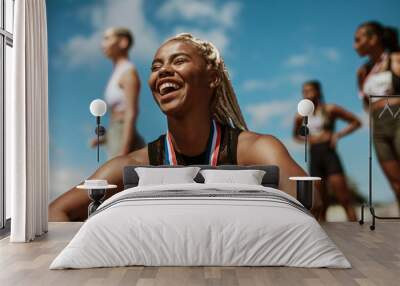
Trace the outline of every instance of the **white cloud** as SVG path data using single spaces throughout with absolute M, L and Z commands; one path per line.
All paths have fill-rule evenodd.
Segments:
M 52 166 L 50 169 L 50 191 L 49 189 L 50 201 L 51 201 L 68 190 L 82 182 L 85 178 L 89 176 L 91 171 L 86 169 L 80 168 L 75 167 L 77 166 Z
M 264 126 L 264 127 L 271 123 L 275 125 L 278 123 L 283 127 L 285 127 L 288 118 L 293 119 L 295 115 L 297 103 L 295 99 L 288 99 L 284 100 L 272 101 L 264 102 L 252 103 L 245 106 L 244 109 L 250 116 L 250 121 L 251 129 L 256 129 Z
M 303 54 L 297 54 L 291 55 L 285 60 L 284 65 L 288 67 L 302 67 L 307 65 L 311 63 L 312 59 L 310 55 L 307 53 Z
M 224 5 L 224 6 L 220 12 L 218 13 L 218 17 L 222 24 L 227 27 L 233 27 L 236 20 L 236 18 L 240 11 L 241 7 L 240 3 L 236 2 L 229 2 Z
M 308 66 L 318 64 L 322 61 L 328 61 L 334 63 L 340 62 L 341 55 L 338 49 L 334 47 L 312 47 L 305 50 L 304 52 L 290 55 L 284 60 L 283 65 L 290 68 L 296 68 Z
M 282 84 L 282 79 L 280 78 L 275 78 L 271 79 L 265 79 L 267 80 L 259 79 L 253 79 L 245 80 L 242 85 L 242 89 L 245 91 L 250 91 L 248 92 L 254 91 L 258 91 L 262 90 L 267 91 L 272 90 L 278 87 Z
M 222 54 L 226 56 L 225 52 L 230 43 L 229 29 L 234 26 L 237 16 L 240 12 L 241 6 L 238 2 L 229 2 L 224 4 L 220 7 L 213 1 L 183 0 L 169 0 L 158 10 L 157 14 L 159 18 L 166 22 L 172 20 L 184 20 L 183 24 L 181 23 L 173 29 L 173 34 L 168 36 L 173 36 L 179 33 L 190 33 L 197 37 L 211 42 L 220 50 Z
M 102 57 L 100 46 L 103 32 L 106 28 L 116 26 L 123 26 L 132 30 L 136 40 L 133 50 L 134 58 L 142 59 L 146 60 L 151 58 L 154 54 L 160 43 L 155 29 L 147 20 L 144 15 L 143 0 L 121 0 L 119 1 L 106 0 L 96 2 L 95 6 L 84 9 L 82 13 L 90 23 L 94 31 L 90 35 L 79 34 L 71 38 L 63 46 L 61 53 L 65 63 L 70 67 L 75 67 L 81 65 L 90 65 L 95 66 Z
M 294 96 L 293 98 L 288 98 L 284 100 L 279 100 L 255 103 L 249 104 L 244 107 L 244 110 L 250 119 L 249 123 L 250 130 L 256 130 L 260 128 L 264 128 L 269 125 L 273 125 L 274 128 L 279 127 L 284 130 L 288 130 L 287 134 L 291 134 L 291 130 L 294 119 L 297 112 L 297 101 Z M 304 152 L 304 145 L 297 143 L 290 137 L 278 138 L 285 146 L 292 155 L 298 155 Z
M 206 30 L 195 28 L 179 26 L 175 28 L 173 36 L 180 33 L 190 33 L 196 37 L 212 42 L 218 49 L 221 53 L 223 55 L 224 55 L 224 51 L 228 45 L 229 43 L 229 39 L 227 33 L 223 29 L 217 28 Z
M 304 144 L 299 143 L 295 141 L 294 140 L 293 138 L 289 137 L 281 140 L 282 142 L 291 154 L 304 152 Z
M 324 48 L 322 51 L 322 53 L 326 58 L 332 62 L 338 62 L 340 59 L 340 55 L 339 51 L 335 48 Z
M 265 79 L 249 79 L 244 81 L 241 87 L 244 91 L 250 92 L 255 91 L 269 91 L 274 90 L 284 85 L 290 84 L 296 86 L 310 79 L 310 77 L 308 74 L 301 72 L 294 72 L 285 75 L 277 76 L 273 78 Z
M 158 10 L 157 15 L 160 19 L 167 20 L 175 20 L 180 17 L 185 20 L 198 22 L 199 23 L 213 22 L 223 27 L 232 27 L 240 10 L 240 3 L 236 2 L 229 2 L 224 4 L 220 7 L 217 7 L 216 3 L 213 1 L 185 0 L 170 0 L 165 2 L 163 6 Z
M 90 65 L 96 65 L 97 60 L 101 59 L 102 55 L 99 47 L 101 39 L 101 33 L 97 33 L 87 37 L 78 35 L 70 39 L 67 43 L 62 50 L 62 55 L 64 58 L 66 64 L 70 67 L 76 67 L 76 66 L 89 64 Z
M 65 65 L 69 67 L 75 67 L 85 65 L 96 67 L 99 61 L 103 59 L 100 47 L 103 31 L 109 27 L 118 26 L 123 26 L 131 29 L 135 37 L 135 44 L 132 53 L 134 59 L 143 60 L 150 60 L 162 41 L 162 36 L 157 33 L 156 29 L 144 15 L 144 0 L 122 0 L 118 1 L 106 0 L 102 0 L 91 6 L 83 7 L 79 14 L 81 21 L 88 21 L 93 30 L 91 34 L 77 34 L 64 43 L 61 49 L 61 60 L 54 60 L 57 65 Z M 179 17 L 187 22 L 171 29 L 176 33 L 190 32 L 199 37 L 213 42 L 219 49 L 224 50 L 229 44 L 229 36 L 228 29 L 234 26 L 235 22 L 240 11 L 241 5 L 237 2 L 229 2 L 218 7 L 214 1 L 203 1 L 191 0 L 187 1 L 179 0 L 169 0 L 156 12 L 159 17 L 165 21 Z M 202 26 L 201 23 L 209 25 L 206 27 Z
M 292 85 L 296 85 L 303 84 L 305 81 L 310 80 L 311 77 L 308 74 L 300 72 L 295 72 L 297 73 L 292 73 L 287 76 L 287 79 Z

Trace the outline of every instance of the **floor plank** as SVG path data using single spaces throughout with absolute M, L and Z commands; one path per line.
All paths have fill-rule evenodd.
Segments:
M 368 225 L 361 226 L 356 223 L 343 222 L 322 224 L 323 228 L 343 252 L 352 264 L 353 269 L 315 269 L 280 267 L 127 267 L 75 270 L 65 270 L 49 271 L 48 267 L 57 254 L 61 251 L 80 228 L 81 223 L 49 223 L 49 233 L 31 243 L 10 243 L 8 238 L 0 239 L 0 285 L 4 286 L 31 285 L 65 285 L 69 286 L 82 285 L 125 285 L 148 286 L 178 286 L 182 285 L 205 286 L 225 285 L 234 286 L 297 285 L 315 286 L 320 285 L 341 285 L 384 286 L 399 285 L 400 261 L 400 223 L 379 221 L 375 231 L 370 231 Z

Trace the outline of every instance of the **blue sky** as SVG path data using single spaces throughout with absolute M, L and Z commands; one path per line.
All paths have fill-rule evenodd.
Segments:
M 149 142 L 165 131 L 165 119 L 154 102 L 147 84 L 152 56 L 161 42 L 168 37 L 179 32 L 187 31 L 214 42 L 221 50 L 232 79 L 242 110 L 251 130 L 275 135 L 284 142 L 295 159 L 304 167 L 303 146 L 293 142 L 291 138 L 291 126 L 301 94 L 301 82 L 310 79 L 319 79 L 322 83 L 327 102 L 336 103 L 357 114 L 366 122 L 366 116 L 357 97 L 355 72 L 365 59 L 360 59 L 352 48 L 353 34 L 359 24 L 368 20 L 377 20 L 387 25 L 400 27 L 400 1 L 360 1 L 314 1 L 310 0 L 292 1 L 234 1 L 156 0 L 152 1 L 136 0 L 47 0 L 49 52 L 49 95 L 51 180 L 52 198 L 68 189 L 90 175 L 97 167 L 95 150 L 89 148 L 88 143 L 93 133 L 95 120 L 89 113 L 89 103 L 96 98 L 102 98 L 105 86 L 112 69 L 111 63 L 102 56 L 100 50 L 101 32 L 109 26 L 127 26 L 133 31 L 137 42 L 130 56 L 138 68 L 142 84 L 138 129 Z M 358 185 L 362 193 L 367 194 L 368 131 L 365 125 L 363 129 L 341 140 L 338 149 L 348 174 Z M 374 163 L 375 198 L 379 201 L 392 201 L 394 197 L 378 166 Z M 103 163 L 106 156 L 102 153 Z

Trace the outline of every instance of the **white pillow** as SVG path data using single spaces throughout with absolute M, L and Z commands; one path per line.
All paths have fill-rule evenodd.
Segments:
M 139 178 L 138 185 L 140 186 L 153 185 L 176 184 L 191 183 L 195 183 L 194 179 L 201 168 L 197 167 L 192 167 L 170 168 L 154 168 L 138 167 L 134 169 L 137 173 Z
M 220 170 L 211 169 L 205 170 L 200 171 L 201 175 L 205 178 L 205 183 L 233 183 L 240 184 L 257 185 L 261 185 L 264 176 L 266 172 L 262 170 Z

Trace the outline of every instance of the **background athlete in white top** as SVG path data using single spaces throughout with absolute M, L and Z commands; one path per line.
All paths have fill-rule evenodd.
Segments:
M 111 76 L 105 90 L 105 97 L 110 113 L 110 123 L 105 136 L 100 139 L 100 144 L 106 144 L 107 149 L 108 159 L 116 156 L 125 155 L 144 146 L 144 141 L 135 128 L 139 110 L 140 79 L 134 65 L 130 62 L 128 53 L 134 42 L 131 32 L 125 28 L 109 28 L 104 33 L 102 44 L 103 54 L 113 62 L 114 68 Z M 91 143 L 92 147 L 96 146 L 97 139 L 93 139 Z

